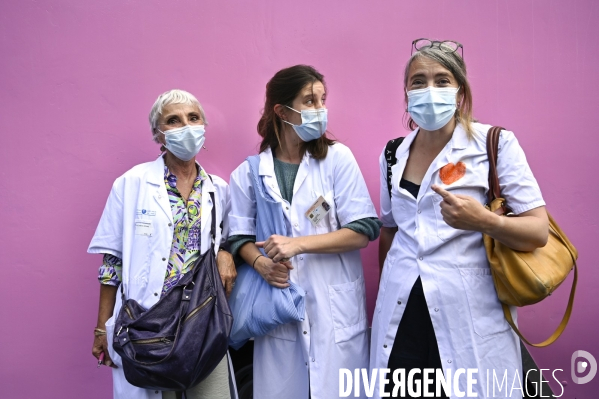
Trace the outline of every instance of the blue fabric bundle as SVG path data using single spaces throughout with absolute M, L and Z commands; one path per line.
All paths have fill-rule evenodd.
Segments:
M 252 337 L 264 335 L 279 325 L 291 322 L 304 320 L 305 312 L 305 291 L 295 283 L 289 281 L 290 287 L 282 289 L 271 286 L 249 264 L 243 264 L 237 270 L 237 279 L 229 300 L 229 304 L 234 318 L 229 341 L 230 346 L 235 349 L 239 348 Z M 264 241 L 274 234 L 287 236 L 287 231 L 284 214 L 281 205 L 277 202 L 265 191 L 262 180 L 259 175 L 259 156 L 252 156 L 247 158 L 254 184 L 256 200 L 256 241 Z

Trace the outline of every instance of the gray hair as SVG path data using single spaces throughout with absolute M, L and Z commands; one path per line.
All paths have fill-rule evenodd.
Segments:
M 174 89 L 164 93 L 159 96 L 152 107 L 149 116 L 149 120 L 154 141 L 158 143 L 158 134 L 157 129 L 159 116 L 161 115 L 164 107 L 171 104 L 181 104 L 194 105 L 198 106 L 202 120 L 205 126 L 208 125 L 203 108 L 195 96 L 188 92 L 182 90 Z
M 462 99 L 456 112 L 456 120 L 463 125 L 464 129 L 471 138 L 474 133 L 472 122 L 474 122 L 472 111 L 472 94 L 470 85 L 467 78 L 466 64 L 457 51 L 453 51 L 449 46 L 444 45 L 442 50 L 439 44 L 435 43 L 434 45 L 423 47 L 411 56 L 405 68 L 404 75 L 404 88 L 407 88 L 409 72 L 411 66 L 414 60 L 424 57 L 437 62 L 442 66 L 451 72 L 456 79 L 460 88 L 462 95 Z M 409 117 L 407 126 L 410 130 L 414 130 L 416 126 L 415 122 Z

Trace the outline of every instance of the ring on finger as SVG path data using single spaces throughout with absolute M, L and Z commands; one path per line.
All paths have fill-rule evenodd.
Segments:
M 285 258 L 287 257 L 283 258 L 279 261 L 281 262 L 285 262 L 289 261 L 289 258 Z

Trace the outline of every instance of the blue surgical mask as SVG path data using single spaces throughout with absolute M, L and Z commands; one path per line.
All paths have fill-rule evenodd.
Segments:
M 188 161 L 198 154 L 205 140 L 205 129 L 204 125 L 187 125 L 180 128 L 173 129 L 162 132 L 165 136 L 166 145 L 165 146 L 171 153 L 181 160 Z
M 455 114 L 456 108 L 456 96 L 459 88 L 450 87 L 446 88 L 438 88 L 430 86 L 424 89 L 412 90 L 407 92 L 408 100 L 408 111 L 411 117 L 418 126 L 428 131 L 438 130 L 447 124 Z
M 288 106 L 286 107 L 301 114 L 302 124 L 300 125 L 295 125 L 287 121 L 283 120 L 287 124 L 291 125 L 302 141 L 307 142 L 320 138 L 325 133 L 327 126 L 327 114 L 328 112 L 326 108 L 314 109 L 306 109 L 298 111 Z

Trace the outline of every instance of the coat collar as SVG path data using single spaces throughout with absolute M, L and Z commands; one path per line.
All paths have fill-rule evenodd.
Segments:
M 147 178 L 147 182 L 155 185 L 159 185 L 164 184 L 164 168 L 165 164 L 162 154 L 156 160 L 151 163 L 149 171 Z
M 150 164 L 149 172 L 146 177 L 146 181 L 150 184 L 157 186 L 153 194 L 153 196 L 162 210 L 172 223 L 173 219 L 172 214 L 164 179 L 164 168 L 165 164 L 162 155 Z M 211 178 L 209 178 L 202 181 L 202 217 L 206 211 L 210 212 L 213 205 L 210 199 L 209 192 L 215 192 L 216 190 Z M 201 225 L 202 232 L 205 228 L 205 225 Z
M 269 146 L 269 148 L 259 154 L 259 176 L 274 176 L 274 164 L 272 151 Z
M 467 148 L 469 140 L 468 136 L 462 125 L 458 123 L 455 128 L 451 138 L 446 147 L 452 150 L 456 150 L 463 149 Z M 409 134 L 405 138 L 399 147 L 396 153 L 396 156 L 398 160 L 403 156 L 408 154 L 411 145 L 416 137 L 418 133 L 419 129 L 417 128 Z
M 469 139 L 466 132 L 461 124 L 457 124 L 450 140 L 435 159 L 429 167 L 421 183 L 420 193 L 417 200 L 419 202 L 432 183 L 433 174 L 449 162 L 451 162 L 449 157 L 453 158 L 452 154 L 457 151 L 467 148 Z M 396 151 L 397 166 L 393 169 L 402 175 L 406 165 L 409 154 L 410 147 L 417 135 L 419 129 L 415 129 L 406 137 Z
M 259 166 L 259 175 L 264 176 L 275 176 L 274 169 L 274 165 L 273 154 L 270 147 L 265 150 L 259 154 L 260 163 Z M 311 155 L 306 151 L 299 165 L 305 164 L 309 167 Z
M 161 154 L 157 159 L 150 164 L 150 168 L 149 173 L 147 177 L 147 182 L 156 185 L 164 185 L 164 172 L 165 164 L 164 159 Z M 202 191 L 210 192 L 214 192 L 215 188 L 210 178 L 206 178 L 208 179 L 203 179 L 202 186 Z M 196 166 L 197 164 L 201 171 L 203 169 L 196 160 Z
M 273 154 L 270 147 L 259 154 L 260 163 L 258 172 L 261 177 L 263 175 L 265 187 L 268 192 L 275 200 L 284 201 L 275 176 Z M 293 195 L 295 195 L 299 188 L 303 183 L 308 175 L 311 156 L 307 151 L 303 157 L 301 162 L 294 182 Z

